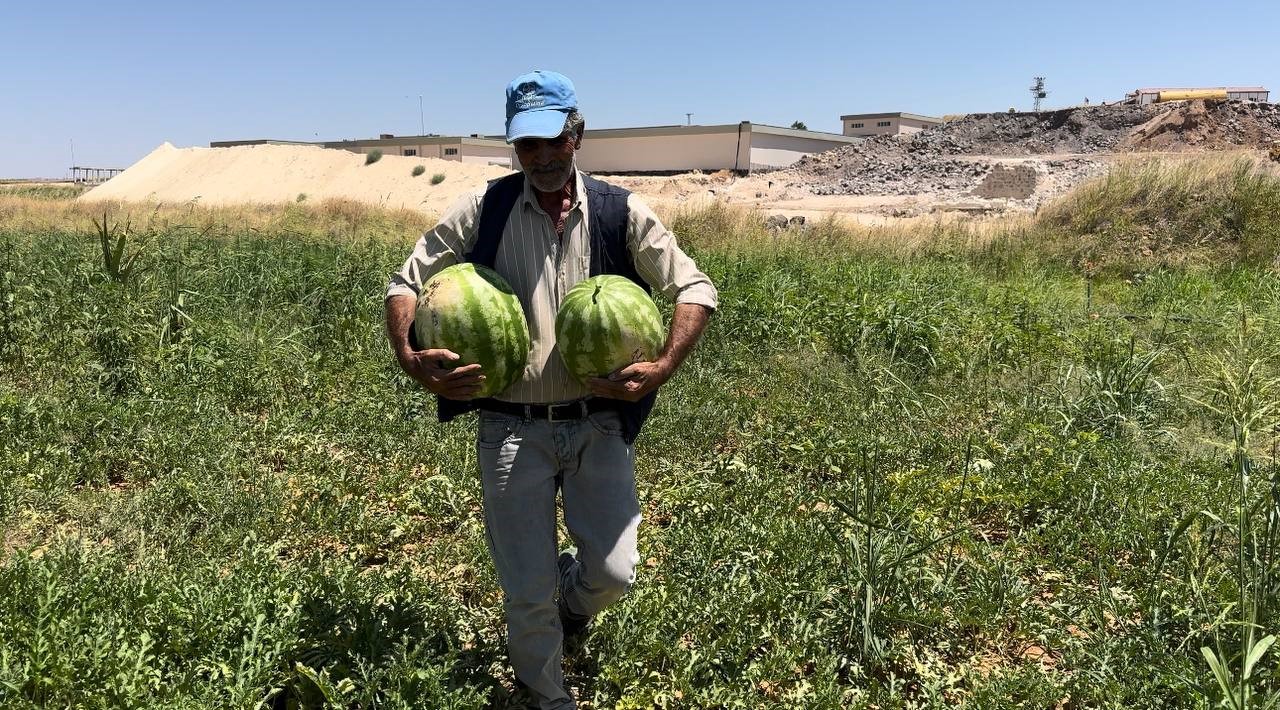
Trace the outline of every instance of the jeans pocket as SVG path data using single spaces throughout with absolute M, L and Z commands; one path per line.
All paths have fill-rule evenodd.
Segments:
M 518 436 L 524 425 L 524 418 L 506 415 L 487 413 L 482 413 L 479 422 L 477 439 L 479 447 L 487 449 L 497 449 L 513 438 Z
M 611 436 L 622 437 L 623 433 L 622 421 L 618 412 L 612 411 L 603 411 L 588 415 L 587 420 L 596 431 L 602 435 Z

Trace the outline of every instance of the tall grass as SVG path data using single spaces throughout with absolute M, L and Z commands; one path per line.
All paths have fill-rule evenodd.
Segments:
M 1111 268 L 1081 269 L 1068 242 L 1049 242 L 1066 223 L 1020 223 L 1002 235 L 935 225 L 898 235 L 823 222 L 777 233 L 755 214 L 717 208 L 674 215 L 669 222 L 721 291 L 721 305 L 695 354 L 666 387 L 638 445 L 642 564 L 632 592 L 600 618 L 586 654 L 567 668 L 575 693 L 593 707 L 1059 707 L 1202 707 L 1229 698 L 1256 705 L 1278 691 L 1274 650 L 1275 470 L 1268 408 L 1280 370 L 1269 345 L 1280 340 L 1280 288 L 1269 265 L 1239 255 L 1222 265 L 1172 261 L 1154 270 L 1144 255 L 1116 248 Z M 150 707 L 506 707 L 515 691 L 504 653 L 500 594 L 487 553 L 471 422 L 436 423 L 430 399 L 397 370 L 380 330 L 382 292 L 423 218 L 341 203 L 227 210 L 190 206 L 108 207 L 0 197 L 0 705 Z
M 0 183 L 0 197 L 12 197 L 52 201 L 60 201 L 75 198 L 89 189 L 88 185 L 69 183 Z
M 1238 261 L 1273 267 L 1280 256 L 1280 176 L 1273 165 L 1246 154 L 1174 158 L 1132 158 L 1121 161 L 1104 177 L 1085 185 L 1041 212 L 1039 224 L 1055 233 L 1076 258 L 1104 265 L 1170 265 Z

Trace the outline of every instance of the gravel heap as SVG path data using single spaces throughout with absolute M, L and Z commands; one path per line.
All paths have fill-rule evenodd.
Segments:
M 1106 170 L 1101 154 L 1131 151 L 1173 151 L 1265 146 L 1280 139 L 1280 105 L 1243 102 L 1189 101 L 1142 106 L 1123 104 L 1091 106 L 1036 113 L 971 114 L 928 130 L 900 136 L 878 136 L 831 151 L 806 156 L 789 168 L 773 174 L 770 179 L 820 195 L 966 195 L 1000 163 L 1019 156 L 1027 159 L 1043 177 L 1042 184 L 1057 193 Z M 986 155 L 1007 160 L 989 160 Z

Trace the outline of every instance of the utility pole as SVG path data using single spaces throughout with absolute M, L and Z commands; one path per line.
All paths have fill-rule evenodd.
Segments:
M 74 168 L 75 167 L 74 148 L 74 140 L 72 137 L 70 140 L 71 166 Z
M 419 101 L 420 127 L 420 135 L 425 135 L 425 124 L 423 114 L 423 95 L 418 95 Z

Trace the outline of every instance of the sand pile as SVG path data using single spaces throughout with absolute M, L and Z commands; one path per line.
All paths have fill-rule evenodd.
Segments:
M 511 172 L 508 168 L 435 159 L 387 155 L 369 166 L 363 154 L 311 146 L 261 145 L 224 148 L 177 148 L 166 142 L 118 176 L 77 198 L 88 202 L 109 200 L 216 205 L 264 203 L 318 202 L 333 198 L 348 199 L 389 208 L 403 208 L 439 215 L 462 194 L 480 187 L 487 181 Z M 426 168 L 420 176 L 412 176 L 415 166 Z M 433 185 L 433 176 L 444 175 L 444 179 Z

